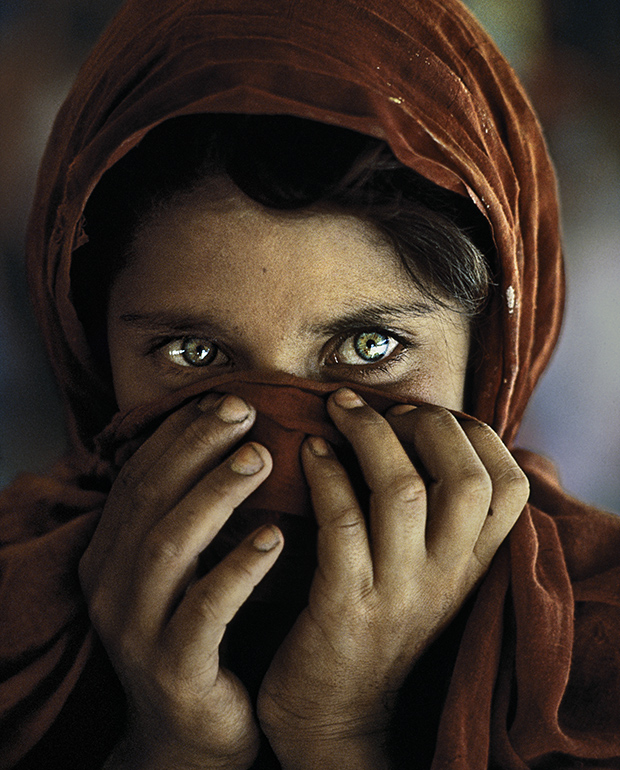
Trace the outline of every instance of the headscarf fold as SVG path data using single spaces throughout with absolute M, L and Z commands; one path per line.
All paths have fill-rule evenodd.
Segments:
M 86 199 L 105 170 L 138 143 L 147 130 L 172 116 L 202 112 L 287 114 L 326 122 L 385 139 L 401 162 L 440 185 L 470 197 L 490 222 L 499 257 L 498 290 L 484 330 L 484 356 L 474 382 L 475 415 L 492 426 L 508 444 L 514 439 L 526 402 L 556 343 L 562 312 L 564 291 L 555 180 L 538 122 L 511 68 L 465 8 L 456 0 L 355 0 L 270 0 L 249 5 L 246 0 L 131 0 L 123 6 L 83 68 L 58 117 L 43 161 L 29 230 L 28 259 L 34 303 L 68 407 L 74 444 L 87 446 L 110 419 L 113 407 L 109 384 L 97 375 L 71 300 L 70 269 L 72 252 L 84 239 L 82 214 Z

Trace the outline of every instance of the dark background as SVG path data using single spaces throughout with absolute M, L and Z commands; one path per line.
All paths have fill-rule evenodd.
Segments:
M 521 75 L 539 113 L 558 172 L 563 208 L 569 292 L 567 315 L 560 346 L 530 406 L 519 440 L 523 444 L 555 459 L 566 487 L 580 498 L 620 513 L 620 212 L 620 1 L 604 0 L 469 0 L 469 4 Z M 44 470 L 65 447 L 61 409 L 27 301 L 23 264 L 23 239 L 38 163 L 55 114 L 80 65 L 121 0 L 0 0 L 0 487 L 21 470 Z

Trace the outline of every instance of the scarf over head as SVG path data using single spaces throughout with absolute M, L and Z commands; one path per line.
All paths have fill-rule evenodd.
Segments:
M 35 307 L 67 406 L 72 442 L 72 453 L 48 478 L 20 477 L 1 497 L 2 570 L 0 647 L 3 670 L 0 699 L 4 722 L 1 766 L 10 768 L 63 723 L 74 739 L 75 767 L 87 745 L 93 758 L 108 751 L 107 667 L 92 668 L 99 652 L 78 584 L 77 565 L 95 527 L 117 469 L 158 420 L 199 390 L 173 395 L 163 402 L 115 416 L 110 384 L 98 375 L 70 297 L 71 254 L 85 241 L 82 213 L 87 199 L 103 173 L 155 126 L 170 117 L 201 112 L 293 115 L 340 126 L 386 140 L 400 161 L 434 182 L 471 199 L 490 222 L 501 271 L 483 331 L 484 355 L 474 377 L 472 415 L 492 426 L 510 447 L 528 400 L 556 342 L 562 312 L 563 282 L 555 181 L 539 125 L 513 72 L 492 43 L 458 0 L 128 0 L 87 60 L 57 119 L 42 165 L 32 214 L 28 246 L 29 275 Z M 516 452 L 533 485 L 531 499 L 471 603 L 442 693 L 429 766 L 464 770 L 620 766 L 620 528 L 617 520 L 565 497 L 547 463 L 531 454 Z M 244 394 L 259 410 L 256 434 L 276 455 L 273 479 L 244 508 L 288 521 L 307 504 L 296 448 L 308 432 L 339 440 L 324 411 L 325 393 L 337 387 L 277 376 L 269 383 L 251 375 L 210 380 L 207 387 Z M 290 525 L 290 537 L 306 543 L 310 514 Z M 73 701 L 92 716 L 70 726 L 64 715 Z M 416 731 L 416 713 L 404 711 L 403 730 Z M 392 401 L 361 389 L 380 411 Z M 419 758 L 412 754 L 408 767 L 419 768 Z

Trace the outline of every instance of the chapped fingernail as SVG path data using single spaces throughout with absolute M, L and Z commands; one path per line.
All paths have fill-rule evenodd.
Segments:
M 363 406 L 363 401 L 356 393 L 348 388 L 342 388 L 334 393 L 333 399 L 340 407 L 347 409 L 351 409 Z
M 226 395 L 216 408 L 216 413 L 221 420 L 229 424 L 240 423 L 247 419 L 250 413 L 250 408 L 244 400 L 234 395 Z
M 271 525 L 263 526 L 254 537 L 252 543 L 255 549 L 261 552 L 268 552 L 274 549 L 281 541 L 281 535 L 278 529 Z
M 247 444 L 242 447 L 233 456 L 230 462 L 230 468 L 236 473 L 242 475 L 252 475 L 261 470 L 264 466 L 264 462 L 261 456 L 251 444 Z
M 310 436 L 307 440 L 308 445 L 312 453 L 317 456 L 322 457 L 326 457 L 330 455 L 331 451 L 329 446 L 327 442 L 322 437 L 314 436 Z

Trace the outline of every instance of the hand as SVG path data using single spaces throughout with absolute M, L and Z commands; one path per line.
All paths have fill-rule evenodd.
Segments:
M 371 494 L 367 523 L 345 471 L 323 439 L 310 438 L 303 449 L 303 461 L 318 524 L 318 566 L 307 607 L 277 653 L 263 682 L 258 705 L 260 722 L 284 768 L 388 768 L 383 747 L 395 698 L 413 664 L 432 641 L 445 629 L 485 573 L 495 553 L 523 509 L 529 495 L 526 478 L 493 430 L 473 421 L 457 421 L 447 410 L 437 407 L 394 407 L 385 419 L 349 391 L 339 392 L 328 401 L 329 414 L 354 449 Z M 429 482 L 425 483 L 400 442 L 408 443 Z
M 123 467 L 111 490 L 98 527 L 80 563 L 80 578 L 92 619 L 120 679 L 128 699 L 127 733 L 106 766 L 110 768 L 249 768 L 258 750 L 258 731 L 247 694 L 238 679 L 219 667 L 218 648 L 226 627 L 256 585 L 274 563 L 282 548 L 282 534 L 274 527 L 264 527 L 244 541 L 206 576 L 196 575 L 198 558 L 236 507 L 269 475 L 272 458 L 263 446 L 246 443 L 227 460 L 218 464 L 251 427 L 256 413 L 240 399 L 230 395 L 219 400 L 211 394 L 197 404 L 189 404 L 170 416 Z

